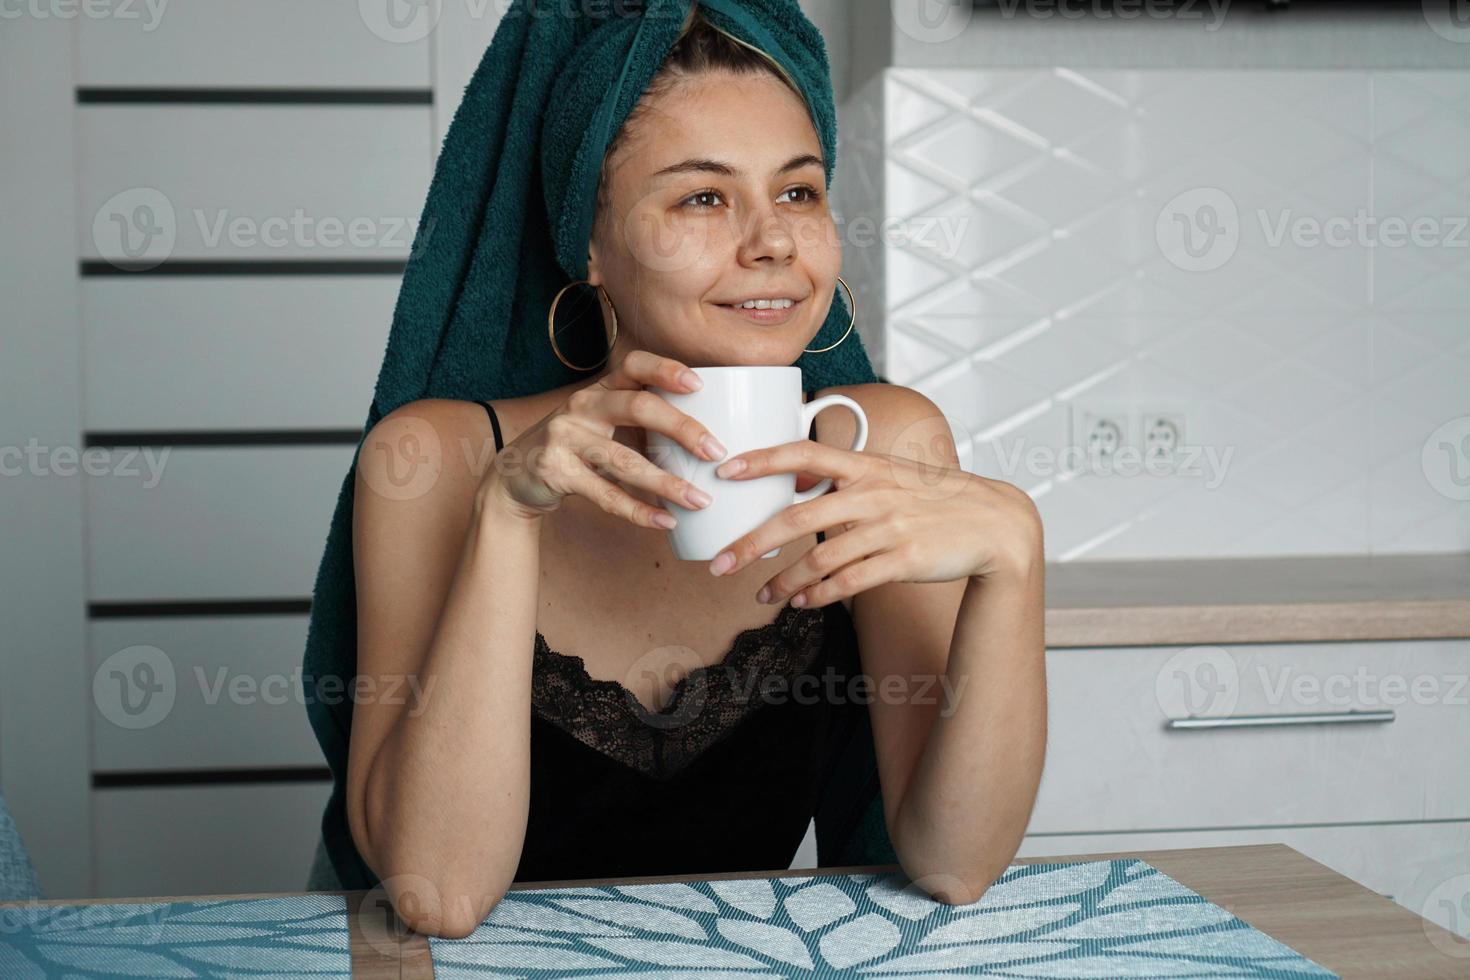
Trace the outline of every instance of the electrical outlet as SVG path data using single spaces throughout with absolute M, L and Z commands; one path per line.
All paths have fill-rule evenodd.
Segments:
M 1184 443 L 1184 416 L 1182 412 L 1159 411 L 1151 411 L 1143 414 L 1141 422 L 1141 443 L 1145 460 L 1161 460 L 1172 459 L 1175 453 Z
M 1131 444 L 1130 417 L 1125 408 L 1096 405 L 1084 407 L 1074 405 L 1072 412 L 1072 444 L 1089 460 L 1104 464 L 1111 463 L 1118 452 Z

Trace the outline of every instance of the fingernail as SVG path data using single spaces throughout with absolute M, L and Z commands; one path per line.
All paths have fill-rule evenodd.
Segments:
M 713 498 L 706 492 L 697 487 L 692 486 L 687 489 L 685 496 L 690 502 L 699 507 L 704 507 L 711 503 Z
M 712 575 L 719 576 L 729 570 L 734 564 L 736 559 L 732 552 L 726 551 L 719 554 L 712 564 L 711 571 Z
M 805 593 L 799 593 L 790 600 L 792 606 L 799 608 L 805 606 L 807 599 Z
M 677 519 L 672 515 L 661 511 L 654 514 L 653 519 L 655 523 L 664 528 L 672 530 L 677 524 Z
M 703 384 L 701 379 L 692 370 L 686 369 L 680 374 L 680 379 L 686 386 L 696 390 L 702 389 Z
M 706 434 L 701 440 L 701 447 L 711 459 L 722 459 L 726 454 L 726 448 L 716 440 L 712 435 Z
M 716 469 L 716 475 L 722 477 L 728 477 L 738 474 L 746 469 L 747 463 L 745 459 L 734 459 Z
M 770 600 L 772 591 L 769 585 L 762 587 L 757 597 L 758 601 L 762 603 L 766 603 Z

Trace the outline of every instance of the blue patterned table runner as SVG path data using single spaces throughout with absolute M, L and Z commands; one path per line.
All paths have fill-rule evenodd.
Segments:
M 1014 865 L 974 904 L 948 906 L 929 897 L 900 872 L 693 881 L 684 883 L 512 890 L 473 933 L 460 940 L 429 938 L 436 980 L 495 977 L 553 978 L 631 976 L 647 980 L 724 977 L 906 977 L 910 980 L 967 975 L 1016 978 L 1300 978 L 1337 977 L 1141 860 L 1116 859 L 1109 861 Z
M 278 980 L 309 977 L 318 980 L 347 979 L 352 975 L 346 900 L 340 895 L 324 893 L 261 899 L 232 899 L 154 903 L 116 903 L 45 905 L 33 903 L 0 908 L 0 978 L 7 980 L 42 980 L 55 977 L 79 978 L 268 977 Z

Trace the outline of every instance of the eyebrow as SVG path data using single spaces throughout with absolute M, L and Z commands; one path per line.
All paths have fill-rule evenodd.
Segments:
M 701 172 L 712 172 L 728 177 L 739 176 L 740 170 L 724 162 L 703 158 L 691 158 L 661 169 L 653 174 L 653 179 L 668 175 Z M 794 157 L 776 171 L 777 175 L 787 173 L 805 166 L 812 165 L 823 166 L 822 159 L 808 152 Z

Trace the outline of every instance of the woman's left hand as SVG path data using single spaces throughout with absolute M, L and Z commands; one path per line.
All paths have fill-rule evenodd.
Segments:
M 845 531 L 820 543 L 767 582 L 757 598 L 763 602 L 821 606 L 889 582 L 939 582 L 1005 573 L 1041 563 L 1041 519 L 1029 495 L 1011 484 L 974 475 L 955 466 L 943 467 L 896 456 L 840 449 L 808 439 L 745 452 L 722 462 L 714 473 L 723 479 L 744 480 L 788 471 L 833 478 L 832 488 L 814 499 L 791 505 L 730 545 L 709 566 L 713 575 L 732 574 L 770 551 L 821 530 L 842 525 Z

